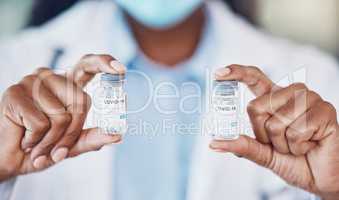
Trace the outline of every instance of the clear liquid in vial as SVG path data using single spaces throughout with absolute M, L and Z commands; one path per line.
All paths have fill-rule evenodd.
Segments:
M 240 103 L 239 92 L 239 86 L 237 81 L 214 81 L 213 84 L 212 98 L 211 102 L 212 116 L 213 129 L 212 136 L 214 139 L 221 140 L 233 140 L 238 138 L 240 134 L 239 121 L 239 107 Z
M 99 127 L 107 134 L 125 134 L 127 130 L 127 96 L 123 89 L 124 79 L 124 75 L 119 75 L 103 74 L 101 78 L 101 94 L 99 99 L 101 106 L 101 110 L 99 122 Z

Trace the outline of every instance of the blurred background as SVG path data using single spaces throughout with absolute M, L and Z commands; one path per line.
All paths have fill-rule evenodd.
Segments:
M 283 0 L 279 1 L 275 0 L 225 0 L 234 11 L 256 26 L 275 35 L 289 38 L 297 42 L 301 43 L 314 45 L 335 56 L 339 59 L 339 0 Z M 38 26 L 47 20 L 57 15 L 61 12 L 71 7 L 77 0 L 0 0 L 0 39 L 7 37 L 29 26 Z M 38 7 L 44 7 L 43 11 Z

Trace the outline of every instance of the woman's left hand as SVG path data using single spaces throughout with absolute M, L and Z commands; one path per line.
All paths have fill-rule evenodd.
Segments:
M 247 136 L 241 136 L 238 140 L 228 141 L 213 140 L 209 147 L 219 152 L 230 152 L 242 157 L 246 158 L 258 164 L 271 170 L 290 184 L 299 187 L 322 197 L 326 200 L 339 200 L 339 127 L 335 108 L 329 103 L 325 101 L 316 93 L 310 90 L 302 83 L 296 83 L 286 87 L 280 87 L 276 85 L 264 74 L 257 68 L 237 65 L 233 65 L 226 68 L 219 69 L 216 73 L 216 80 L 237 80 L 246 84 L 256 97 L 248 106 L 248 113 L 256 138 L 256 140 Z

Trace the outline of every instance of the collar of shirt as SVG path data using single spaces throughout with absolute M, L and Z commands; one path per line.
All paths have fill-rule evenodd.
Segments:
M 135 69 L 133 65 L 135 60 L 141 57 L 146 58 L 147 61 L 157 66 L 157 69 L 151 68 L 152 72 L 164 72 L 173 74 L 178 73 L 183 73 L 187 72 L 189 74 L 188 79 L 194 81 L 199 82 L 202 86 L 207 77 L 208 79 L 211 72 L 210 70 L 216 59 L 216 52 L 218 48 L 215 41 L 216 37 L 216 31 L 214 27 L 212 11 L 213 8 L 206 3 L 205 10 L 207 16 L 201 42 L 192 57 L 180 63 L 176 66 L 168 70 L 168 68 L 147 58 L 140 50 L 125 19 L 121 10 L 117 8 L 116 12 L 112 12 L 114 16 L 109 18 L 112 20 L 107 20 L 110 25 L 105 26 L 107 30 L 104 31 L 103 36 L 106 40 L 105 45 L 106 45 L 105 49 L 109 49 L 109 52 L 116 57 L 119 61 L 128 66 L 129 69 Z M 111 28 L 113 24 L 115 27 Z

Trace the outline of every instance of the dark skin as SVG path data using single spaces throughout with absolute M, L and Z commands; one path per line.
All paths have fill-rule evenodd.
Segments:
M 177 64 L 190 58 L 194 53 L 201 39 L 204 27 L 205 21 L 205 14 L 202 7 L 197 10 L 183 22 L 167 29 L 153 29 L 145 26 L 134 19 L 125 13 L 128 20 L 129 25 L 140 48 L 146 56 L 147 55 L 151 59 L 157 62 L 165 65 L 169 67 L 173 67 Z
M 337 170 L 339 165 L 336 156 L 339 146 L 338 126 L 335 108 L 330 104 L 322 100 L 320 96 L 302 84 L 293 84 L 286 88 L 281 88 L 277 86 L 264 74 L 257 68 L 237 65 L 232 65 L 225 74 L 225 68 L 221 69 L 222 75 L 217 75 L 215 79 L 226 80 L 237 80 L 245 83 L 257 96 L 255 100 L 255 106 L 249 105 L 248 113 L 252 121 L 252 125 L 256 135 L 256 140 L 245 136 L 233 141 L 211 141 L 210 148 L 218 152 L 232 152 L 270 169 L 290 184 L 319 195 L 326 200 L 333 200 L 338 199 L 338 179 Z M 175 27 L 164 30 L 157 30 L 146 27 L 127 15 L 128 21 L 140 48 L 151 59 L 170 67 L 187 59 L 193 55 L 201 38 L 203 30 L 205 16 L 201 7 L 185 21 Z M 294 104 L 288 102 L 296 101 L 294 95 L 297 90 L 304 90 L 308 100 L 302 102 L 309 107 L 308 111 L 303 110 L 298 116 Z M 282 116 L 291 118 L 290 125 L 283 122 L 277 117 L 263 119 L 261 111 L 271 107 L 277 102 L 281 103 L 273 113 Z M 307 121 L 307 127 L 303 126 L 303 115 Z M 306 134 L 310 135 L 306 140 L 300 139 Z M 288 93 L 293 94 L 291 99 L 284 101 L 288 97 Z M 272 99 L 278 93 L 283 95 Z M 256 127 L 265 127 L 265 131 Z M 313 134 L 316 140 L 311 140 Z M 328 163 L 326 166 L 318 163 Z M 312 127 L 315 127 L 315 131 L 311 131 Z M 327 124 L 326 129 L 321 127 Z M 277 91 L 273 96 L 273 91 Z M 268 97 L 265 97 L 266 92 Z
M 233 65 L 226 68 L 221 68 L 216 73 L 216 80 L 237 80 L 246 84 L 256 97 L 248 106 L 248 112 L 256 138 L 241 136 L 238 140 L 226 141 L 213 140 L 209 147 L 218 152 L 230 152 L 250 160 L 274 172 L 283 179 L 290 184 L 319 195 L 325 200 L 338 200 L 339 194 L 339 161 L 338 157 L 339 147 L 339 128 L 336 109 L 329 103 L 325 101 L 316 93 L 310 90 L 303 84 L 293 84 L 287 87 L 279 87 L 257 68 L 238 65 Z M 0 100 L 0 183 L 10 178 L 43 170 L 65 159 L 74 157 L 90 151 L 96 151 L 104 146 L 119 142 L 121 135 L 104 135 L 99 128 L 83 129 L 91 103 L 90 97 L 83 89 L 90 80 L 98 73 L 125 74 L 126 68 L 109 55 L 86 55 L 69 71 L 65 74 L 56 74 L 48 68 L 40 68 L 17 83 L 8 88 Z M 144 53 L 153 60 L 166 65 L 170 67 L 191 57 L 194 53 L 201 38 L 205 16 L 201 7 L 181 24 L 166 30 L 156 30 L 145 27 L 129 17 L 129 22 L 139 46 Z M 297 101 L 299 106 L 294 106 Z

